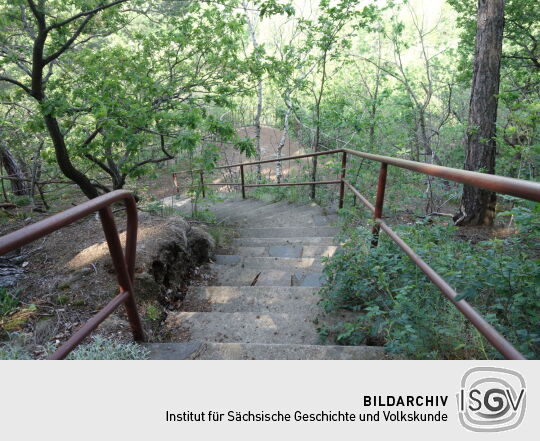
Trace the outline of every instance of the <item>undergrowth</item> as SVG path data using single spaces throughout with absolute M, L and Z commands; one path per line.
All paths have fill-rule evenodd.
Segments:
M 365 344 L 369 340 L 384 341 L 389 352 L 417 359 L 482 359 L 501 358 L 500 354 L 495 350 L 427 278 L 421 271 L 386 235 L 382 234 L 377 248 L 369 248 L 371 234 L 368 228 L 358 227 L 347 232 L 341 249 L 335 256 L 327 260 L 325 271 L 327 281 L 322 290 L 322 305 L 329 311 L 340 308 L 359 312 L 356 321 L 339 323 L 336 327 L 320 329 L 321 336 L 332 337 L 340 344 L 349 345 Z M 459 299 L 465 298 L 494 326 L 528 358 L 540 358 L 540 261 L 538 257 L 538 246 L 540 235 L 540 205 L 533 206 L 517 208 L 503 215 L 514 216 L 519 232 L 503 240 L 495 239 L 474 244 L 452 238 L 455 227 L 424 223 L 394 228 L 398 234 L 460 294 Z
M 74 351 L 70 353 L 67 359 L 72 360 L 143 360 L 148 359 L 149 351 L 143 347 L 135 343 L 120 343 L 102 336 L 97 335 L 92 338 L 91 342 L 78 346 Z
M 70 360 L 147 360 L 150 352 L 145 348 L 135 343 L 122 343 L 96 334 L 88 343 L 82 344 L 70 353 L 66 359 Z M 16 333 L 12 333 L 8 341 L 0 343 L 0 360 L 28 360 L 34 358 L 28 349 L 28 345 L 23 335 Z M 57 348 L 57 344 L 49 343 L 41 350 L 41 357 L 46 357 L 52 355 Z

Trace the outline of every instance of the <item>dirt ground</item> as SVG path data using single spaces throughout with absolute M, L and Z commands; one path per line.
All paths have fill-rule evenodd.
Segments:
M 261 148 L 261 160 L 277 158 L 277 151 L 280 140 L 283 134 L 283 130 L 262 126 L 260 142 Z M 242 162 L 249 162 L 256 161 L 256 158 L 248 158 L 229 145 L 221 145 L 222 156 L 219 165 L 229 165 Z M 294 139 L 286 138 L 284 146 L 282 150 L 282 156 L 293 156 L 307 153 L 304 148 Z M 296 161 L 286 161 L 282 162 L 282 170 L 285 177 L 290 175 L 291 171 L 300 169 L 302 164 L 308 164 L 307 159 Z M 275 171 L 276 163 L 262 164 L 261 171 L 264 176 L 270 180 L 275 179 Z M 238 169 L 232 169 L 233 175 L 230 175 L 228 171 L 224 171 L 212 181 L 215 183 L 222 182 L 228 182 L 231 177 L 236 180 L 238 173 Z M 237 129 L 237 132 L 240 136 L 255 139 L 255 127 L 245 127 Z M 257 172 L 255 166 L 245 167 L 245 174 Z

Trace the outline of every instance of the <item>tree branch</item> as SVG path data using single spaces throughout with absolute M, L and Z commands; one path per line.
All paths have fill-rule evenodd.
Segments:
M 45 27 L 45 19 L 43 11 L 40 11 L 36 5 L 33 0 L 27 0 L 29 7 L 37 21 L 40 29 L 44 29 Z M 42 6 L 42 2 L 40 0 L 40 7 Z
M 60 28 L 78 19 L 83 17 L 92 16 L 99 12 L 122 3 L 129 1 L 130 0 L 117 0 L 112 3 L 101 5 L 94 9 L 89 11 L 82 12 L 71 17 L 61 22 L 52 24 L 47 27 L 47 32 L 51 31 L 51 30 Z M 31 2 L 31 0 L 28 1 Z
M 2 76 L 0 76 L 0 81 L 3 81 L 8 82 L 17 86 L 23 89 L 28 95 L 32 95 L 32 90 L 28 87 L 26 86 L 22 83 L 18 81 L 8 77 Z
M 166 156 L 158 159 L 150 159 L 142 161 L 136 164 L 132 167 L 129 170 L 128 174 L 130 173 L 137 168 L 143 165 L 150 163 L 159 163 L 168 160 L 174 159 L 175 157 L 168 152 L 165 147 L 164 136 L 165 135 L 160 135 L 161 150 L 162 150 L 165 155 Z
M 87 153 L 88 154 L 84 154 L 84 157 L 88 159 L 94 163 L 111 176 L 113 176 L 113 173 L 111 169 L 104 163 L 92 155 Z M 97 186 L 94 184 L 93 184 L 93 185 Z
M 57 58 L 69 48 L 74 42 L 85 28 L 89 21 L 93 18 L 94 14 L 92 14 L 87 16 L 84 20 L 79 26 L 71 37 L 63 44 L 61 48 L 43 60 L 43 65 L 46 65 L 53 61 Z

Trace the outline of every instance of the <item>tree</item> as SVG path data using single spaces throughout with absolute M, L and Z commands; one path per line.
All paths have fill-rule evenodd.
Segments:
M 504 23 L 504 0 L 478 0 L 476 44 L 472 85 L 469 112 L 469 125 L 467 135 L 466 156 L 464 168 L 468 170 L 477 171 L 493 174 L 495 170 L 497 109 L 500 78 L 500 69 Z M 492 225 L 495 215 L 496 193 L 465 185 L 463 189 L 460 211 L 454 218 L 455 225 Z
M 43 150 L 43 155 L 57 164 L 64 175 L 78 185 L 87 197 L 92 198 L 112 189 L 122 188 L 128 176 L 141 175 L 151 165 L 171 159 L 181 150 L 193 150 L 205 142 L 206 133 L 227 141 L 234 141 L 240 149 L 249 149 L 249 145 L 238 138 L 232 128 L 213 117 L 206 109 L 209 105 L 232 106 L 231 98 L 245 90 L 246 64 L 239 59 L 244 22 L 234 11 L 235 2 L 220 1 L 210 3 L 190 2 L 173 8 L 166 5 L 148 5 L 138 0 L 115 0 L 108 3 L 78 0 L 69 3 L 40 0 L 19 1 L 13 2 L 1 1 L 3 33 L 0 42 L 0 81 L 18 88 L 18 92 L 4 91 L 17 101 L 28 100 L 40 116 L 42 127 L 46 129 L 50 142 Z M 112 187 L 93 177 L 90 171 L 96 169 L 109 175 Z M 133 20 L 138 20 L 133 28 L 129 26 Z
M 2 6 L 4 10 L 3 21 L 7 21 L 10 34 L 3 38 L 2 62 L 4 69 L 11 71 L 18 70 L 29 77 L 29 82 L 9 75 L 1 75 L 0 80 L 15 85 L 36 101 L 42 109 L 43 121 L 53 144 L 58 165 L 65 176 L 77 184 L 88 198 L 99 196 L 97 189 L 88 177 L 73 164 L 59 122 L 47 100 L 47 84 L 51 77 L 58 59 L 73 46 L 79 37 L 84 36 L 90 38 L 85 32 L 94 18 L 102 12 L 126 2 L 128 0 L 118 0 L 107 3 L 96 3 L 94 7 L 80 10 L 77 14 L 71 14 L 71 5 L 60 5 L 55 3 L 52 8 L 43 0 L 28 0 L 26 4 L 20 0 L 12 4 L 6 1 Z M 92 134 L 87 138 L 89 143 L 96 135 Z M 11 37 L 21 35 L 21 30 L 24 36 L 11 40 Z
M 521 178 L 533 179 L 537 179 L 538 149 L 540 142 L 539 122 L 540 90 L 540 3 L 536 0 L 506 0 L 504 7 L 505 21 L 501 65 L 501 82 L 498 96 L 499 100 L 496 173 Z M 460 79 L 462 83 L 469 85 L 472 77 L 472 58 L 475 52 L 476 12 L 476 3 L 468 0 L 448 0 L 458 14 L 458 23 L 461 29 L 459 50 L 460 54 Z
M 335 4 L 325 0 L 320 3 L 321 11 L 316 20 L 302 20 L 307 37 L 308 47 L 312 47 L 317 52 L 316 59 L 316 78 L 312 81 L 313 115 L 314 134 L 312 144 L 313 152 L 320 152 L 321 126 L 321 105 L 329 75 L 330 62 L 339 60 L 350 47 L 350 39 L 358 28 L 366 26 L 375 20 L 378 10 L 373 4 L 358 9 L 359 0 L 342 0 Z M 312 181 L 317 181 L 317 174 L 318 156 L 313 156 L 311 176 Z M 310 194 L 311 199 L 315 199 L 315 185 L 311 185 Z
M 317 66 L 313 56 L 304 39 L 304 35 L 297 19 L 291 19 L 274 30 L 273 42 L 275 55 L 271 60 L 270 76 L 285 106 L 283 113 L 283 130 L 277 146 L 277 158 L 282 157 L 282 152 L 289 134 L 290 118 L 293 111 L 297 93 L 306 87 L 306 79 Z M 282 161 L 276 161 L 276 177 L 277 183 L 281 183 L 283 176 Z
M 255 147 L 257 160 L 261 161 L 261 147 L 260 143 L 261 137 L 261 118 L 263 107 L 263 82 L 262 73 L 259 73 L 257 80 L 257 106 L 254 123 L 255 127 Z M 242 0 L 242 7 L 243 7 L 250 37 L 252 43 L 255 56 L 259 66 L 260 67 L 262 60 L 261 61 L 262 49 L 257 41 L 256 30 L 256 24 L 255 19 L 248 10 L 249 3 L 245 0 Z M 261 180 L 261 164 L 257 164 L 256 168 L 257 172 L 257 179 L 260 184 Z

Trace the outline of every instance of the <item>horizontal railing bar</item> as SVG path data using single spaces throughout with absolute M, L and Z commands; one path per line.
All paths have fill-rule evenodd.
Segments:
M 370 160 L 388 164 L 407 169 L 424 174 L 441 178 L 501 193 L 526 199 L 533 201 L 540 202 L 540 183 L 501 176 L 458 169 L 413 161 L 355 151 L 348 149 L 343 150 L 350 154 Z
M 240 186 L 243 184 L 239 183 L 231 183 L 226 182 L 222 183 L 207 183 L 204 185 L 213 186 Z
M 351 184 L 346 180 L 344 180 L 345 185 L 359 198 L 361 202 L 369 208 L 373 213 L 375 212 L 375 208 L 358 190 Z
M 124 291 L 112 299 L 108 304 L 89 320 L 63 344 L 60 347 L 49 359 L 54 360 L 62 360 L 78 345 L 89 335 L 113 312 L 123 303 L 128 299 L 130 295 L 129 291 Z
M 310 185 L 317 185 L 338 184 L 342 181 L 339 180 L 332 180 L 328 181 L 303 182 L 297 183 L 288 183 L 254 184 L 245 184 L 244 187 L 249 188 L 259 187 L 282 186 L 287 186 Z M 208 183 L 204 185 L 219 186 L 241 186 L 241 183 Z
M 318 181 L 310 182 L 288 183 L 275 183 L 267 184 L 245 184 L 245 187 L 251 187 L 249 188 L 260 187 L 283 186 L 290 186 L 313 185 L 318 185 L 337 184 L 341 183 L 341 180 L 332 180 L 328 181 Z
M 306 154 L 277 158 L 252 162 L 240 163 L 216 167 L 215 169 L 223 169 L 237 167 L 241 165 L 245 166 L 249 166 L 268 163 L 274 162 L 287 161 L 291 160 L 324 155 L 329 155 L 342 152 L 344 149 L 339 149 L 335 150 L 331 150 L 325 151 Z
M 397 167 L 406 169 L 428 175 L 446 179 L 456 182 L 530 200 L 536 202 L 540 202 L 540 183 L 496 175 L 465 170 L 441 166 L 385 156 L 372 154 L 348 149 L 337 149 L 326 151 L 259 161 L 232 164 L 218 167 L 214 169 L 224 169 L 238 167 L 242 165 L 247 166 L 312 157 L 323 155 L 328 155 L 345 152 L 352 155 L 381 163 L 386 163 Z M 192 172 L 202 171 L 197 169 Z
M 457 292 L 434 270 L 419 256 L 381 219 L 375 220 L 381 227 L 392 239 L 427 276 L 439 289 L 456 307 L 500 353 L 508 359 L 523 360 L 526 358 L 476 311 L 469 303 L 464 300 L 456 301 Z
M 128 199 L 132 199 L 135 205 L 132 193 L 126 190 L 118 190 L 104 195 L 98 199 L 93 199 L 54 215 L 35 223 L 1 237 L 0 238 L 0 255 L 21 247 L 30 243 L 39 238 L 49 234 L 103 208 L 105 208 L 113 203 Z

